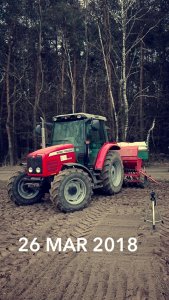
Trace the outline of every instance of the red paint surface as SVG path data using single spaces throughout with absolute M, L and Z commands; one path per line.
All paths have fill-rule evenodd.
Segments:
M 28 158 L 29 156 L 44 155 L 42 154 L 46 155 L 56 151 L 63 150 L 65 149 L 74 148 L 74 145 L 72 144 L 63 144 L 59 145 L 56 145 L 40 149 L 37 150 L 28 154 Z
M 43 173 L 39 174 L 35 174 L 27 173 L 29 176 L 34 177 L 46 177 L 54 175 L 57 175 L 61 170 L 64 164 L 69 163 L 75 163 L 76 161 L 76 157 L 75 152 L 70 152 L 61 154 L 57 154 L 53 156 L 49 156 L 50 153 L 57 151 L 63 150 L 67 149 L 66 150 L 74 148 L 74 145 L 70 144 L 64 144 L 62 145 L 58 145 L 52 146 L 42 149 L 37 150 L 29 154 L 28 157 L 32 156 L 30 157 L 42 156 L 42 167 Z M 62 161 L 61 158 L 64 155 L 68 156 L 67 157 L 67 159 Z
M 95 165 L 95 169 L 97 170 L 101 170 L 103 167 L 106 156 L 109 150 L 116 150 L 121 148 L 117 145 L 117 143 L 115 142 L 111 143 L 107 142 L 109 143 L 105 143 L 101 148 L 98 154 Z

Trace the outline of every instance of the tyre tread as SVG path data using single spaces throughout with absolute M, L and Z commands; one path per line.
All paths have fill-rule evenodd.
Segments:
M 70 168 L 62 171 L 57 175 L 54 178 L 53 182 L 51 183 L 50 196 L 51 200 L 55 207 L 62 211 L 63 212 L 72 212 L 76 210 L 81 210 L 88 206 L 89 202 L 90 204 L 92 193 L 92 188 L 90 189 L 88 199 L 85 204 L 83 204 L 81 208 L 76 209 L 72 207 L 66 207 L 64 206 L 62 197 L 63 187 L 61 189 L 61 184 L 65 178 L 65 177 L 70 175 L 76 172 L 76 174 L 87 175 L 88 180 L 89 182 L 87 183 L 91 185 L 89 186 L 92 186 L 91 178 L 89 177 L 87 173 L 82 170 L 75 168 Z
M 17 171 L 9 178 L 7 186 L 7 190 L 9 198 L 12 201 L 16 203 L 14 204 L 21 205 L 28 205 L 36 203 L 40 201 L 43 196 L 43 192 L 41 190 L 40 192 L 35 198 L 33 201 L 30 199 L 25 202 L 24 201 L 21 196 L 17 194 L 15 186 L 15 181 L 17 178 L 18 177 L 26 173 L 22 171 Z
M 123 180 L 120 184 L 119 189 L 116 193 L 113 189 L 112 190 L 112 186 L 110 182 L 109 173 L 112 160 L 112 158 L 114 155 L 115 154 L 118 158 L 118 155 L 120 160 L 120 156 L 117 151 L 116 153 L 114 150 L 110 150 L 107 154 L 104 164 L 103 171 L 102 170 L 103 187 L 104 192 L 109 195 L 113 195 L 114 194 L 120 192 L 122 185 Z M 123 177 L 123 174 L 122 175 Z

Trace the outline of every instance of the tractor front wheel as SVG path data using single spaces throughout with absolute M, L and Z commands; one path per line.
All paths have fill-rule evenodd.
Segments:
M 55 206 L 64 212 L 71 212 L 81 210 L 86 207 L 87 207 L 90 201 L 91 201 L 92 189 L 92 185 L 91 180 L 87 173 L 86 173 L 82 170 L 74 168 L 70 168 L 72 169 L 67 169 L 62 171 L 57 175 L 54 178 L 53 182 L 51 183 L 51 187 L 50 194 L 51 200 Z
M 123 166 L 119 153 L 115 151 L 112 150 L 108 152 L 108 153 L 105 160 L 104 165 L 102 172 L 103 188 L 104 192 L 109 195 L 115 194 L 119 192 L 121 192 L 120 191 L 122 187 L 124 176 Z
M 26 173 L 24 172 L 18 171 L 20 172 L 15 173 L 9 180 L 7 187 L 8 194 L 10 199 L 13 201 L 18 205 L 28 205 L 33 204 L 39 202 L 44 194 L 43 190 L 42 189 L 39 184 L 33 183 L 32 184 Z

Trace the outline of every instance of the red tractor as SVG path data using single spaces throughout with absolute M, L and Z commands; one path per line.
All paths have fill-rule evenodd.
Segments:
M 42 135 L 42 142 L 43 148 L 28 154 L 26 170 L 18 173 L 11 177 L 8 184 L 8 192 L 10 199 L 19 205 L 33 204 L 41 200 L 45 193 L 50 193 L 50 198 L 54 205 L 64 212 L 71 212 L 80 210 L 87 206 L 91 200 L 92 193 L 93 189 L 101 188 L 108 195 L 112 195 L 117 193 L 121 190 L 124 178 L 123 162 L 119 152 L 120 146 L 115 142 L 109 142 L 105 123 L 106 119 L 105 117 L 83 113 L 75 113 L 77 114 L 60 115 L 53 118 L 51 140 L 50 146 L 45 147 L 44 138 L 44 125 L 41 129 Z M 124 165 L 128 160 L 124 154 Z

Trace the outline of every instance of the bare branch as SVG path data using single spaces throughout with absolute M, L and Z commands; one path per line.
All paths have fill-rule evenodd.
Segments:
M 129 68 L 128 74 L 126 75 L 126 78 L 128 80 L 128 78 L 133 74 L 135 74 L 136 72 L 130 73 L 131 70 L 134 62 L 134 59 L 135 59 L 136 53 L 134 52 L 133 58 L 132 58 L 132 61 Z M 137 72 L 138 72 L 138 71 Z
M 139 37 L 139 34 L 138 37 L 130 48 L 127 50 L 126 55 L 127 56 L 132 49 L 142 40 L 144 40 L 144 39 L 150 31 L 154 29 L 159 24 L 160 20 L 155 24 L 156 25 L 151 26 L 145 34 Z
M 149 130 L 148 130 L 146 142 L 149 149 L 149 147 L 150 135 L 153 130 L 155 126 L 156 120 L 156 118 L 154 118 L 151 126 Z

